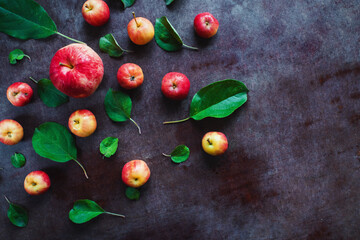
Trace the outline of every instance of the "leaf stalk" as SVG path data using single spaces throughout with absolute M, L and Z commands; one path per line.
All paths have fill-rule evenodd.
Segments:
M 190 49 L 195 50 L 200 50 L 198 48 L 187 45 L 183 43 L 183 46 Z
M 166 157 L 171 157 L 171 155 L 163 153 L 161 154 Z
M 111 215 L 120 217 L 125 218 L 125 215 L 118 214 L 109 212 L 103 212 L 110 215 Z
M 75 39 L 67 36 L 61 33 L 56 31 L 55 33 L 61 36 L 70 40 L 81 44 L 85 44 L 85 45 L 87 44 L 83 42 Z
M 79 162 L 75 159 L 73 159 L 82 169 L 84 173 L 86 178 L 89 179 L 89 178 L 85 169 L 80 163 L 81 162 Z
M 190 119 L 190 117 L 183 119 L 180 120 L 170 121 L 163 122 L 164 126 L 166 124 L 171 124 L 175 123 L 184 122 Z
M 131 118 L 129 118 L 130 120 L 131 121 L 135 124 L 139 131 L 140 136 L 141 134 L 141 130 L 139 125 Z
M 28 78 L 31 79 L 34 83 L 38 84 L 38 81 L 31 77 Z

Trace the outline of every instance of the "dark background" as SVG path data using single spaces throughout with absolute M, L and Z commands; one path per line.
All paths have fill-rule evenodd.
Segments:
M 39 1 L 56 24 L 59 32 L 83 41 L 99 53 L 104 62 L 105 73 L 103 81 L 95 94 L 85 99 L 71 99 L 69 103 L 55 109 L 46 107 L 37 96 L 36 87 L 27 77 L 48 78 L 50 60 L 57 50 L 71 42 L 59 36 L 53 36 L 46 39 L 21 41 L 0 33 L 0 117 L 18 120 L 23 126 L 25 134 L 23 141 L 13 146 L 0 145 L 1 162 L 0 181 L 0 192 L 14 202 L 26 206 L 30 217 L 28 227 L 20 229 L 10 223 L 6 215 L 8 205 L 4 199 L 0 201 L 0 239 L 256 239 L 360 239 L 360 180 L 360 102 L 360 0 L 293 1 L 213 0 L 202 1 L 177 0 L 168 8 L 162 0 L 139 0 L 130 8 L 123 10 L 119 0 L 107 1 L 111 11 L 110 21 L 103 27 L 92 27 L 83 20 L 81 13 L 82 1 Z M 76 162 L 56 163 L 38 156 L 32 148 L 31 139 L 34 129 L 43 122 L 54 121 L 66 125 L 72 111 L 85 108 L 91 110 L 97 118 L 98 128 L 89 138 L 76 138 L 79 153 L 78 158 L 88 171 L 90 179 L 86 180 Z M 242 80 L 250 89 L 248 102 L 229 117 L 222 119 L 208 119 L 163 126 L 162 121 L 186 118 L 193 94 L 206 85 L 227 78 Z M 105 115 L 103 101 L 108 88 L 120 89 L 116 79 L 117 69 L 127 61 L 141 65 L 145 75 L 144 84 L 138 89 L 129 92 L 133 102 L 132 116 L 141 126 L 143 134 L 139 135 L 132 122 L 114 123 Z M 145 46 L 136 46 L 128 39 L 126 27 L 132 16 L 132 11 L 155 22 L 156 18 L 166 15 L 187 44 L 200 47 L 199 51 L 183 49 L 175 53 L 166 52 L 157 46 L 154 40 Z M 124 164 L 133 159 L 143 159 L 148 163 L 152 174 L 149 181 L 141 190 L 140 201 L 130 201 L 124 196 L 125 186 L 121 180 L 121 170 Z M 83 225 L 73 224 L 68 218 L 68 213 L 76 199 L 91 198 L 108 211 L 125 214 L 126 219 L 103 215 Z M 190 94 L 186 100 L 178 103 L 164 99 L 160 90 L 162 77 L 171 70 L 185 73 L 191 81 Z M 201 150 L 201 138 L 207 131 L 223 131 L 229 139 L 229 150 L 221 157 L 209 157 Z M 203 40 L 196 36 L 193 29 L 193 19 L 199 12 L 210 11 L 220 22 L 218 34 L 210 40 Z M 30 196 L 24 191 L 23 182 L 26 175 L 33 170 L 45 170 L 49 175 L 53 184 L 48 192 L 40 196 Z M 12 106 L 6 98 L 6 87 L 17 81 L 28 82 L 35 90 L 31 104 L 20 108 Z M 99 38 L 112 32 L 121 46 L 136 51 L 116 59 L 100 52 L 98 45 Z M 174 164 L 160 153 L 169 153 L 178 144 L 185 144 L 191 148 L 190 160 L 181 164 Z M 109 136 L 119 137 L 119 150 L 111 159 L 102 159 L 98 149 L 101 140 Z M 33 58 L 31 62 L 25 59 L 13 66 L 8 63 L 8 52 L 18 47 Z M 28 160 L 24 168 L 14 169 L 9 159 L 14 152 L 22 152 Z

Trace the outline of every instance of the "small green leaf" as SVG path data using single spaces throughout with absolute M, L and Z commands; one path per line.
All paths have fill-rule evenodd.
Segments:
M 189 46 L 184 44 L 181 38 L 175 29 L 164 15 L 163 17 L 159 18 L 156 19 L 155 26 L 155 39 L 157 44 L 163 49 L 167 51 L 175 51 L 180 50 L 183 46 L 187 47 L 191 49 L 197 50 L 197 48 Z
M 25 57 L 27 57 L 31 62 L 31 60 L 30 56 L 26 55 L 23 51 L 19 49 L 16 49 L 10 52 L 8 57 L 10 64 L 16 64 L 17 60 L 21 60 Z
M 116 151 L 118 147 L 118 143 L 119 139 L 114 137 L 106 137 L 100 144 L 100 151 L 104 156 L 108 158 L 115 154 Z
M 126 50 L 122 49 L 118 44 L 115 38 L 114 38 L 112 34 L 108 34 L 103 37 L 100 38 L 99 42 L 99 46 L 101 50 L 102 51 L 109 54 L 109 56 L 114 57 L 120 57 Z
M 173 1 L 174 3 L 174 0 L 165 0 L 166 5 L 170 5 Z
M 6 200 L 9 204 L 7 215 L 9 219 L 12 224 L 18 227 L 26 227 L 28 223 L 28 211 L 23 207 L 19 205 L 13 203 L 8 200 L 6 196 L 4 196 Z
M 121 0 L 124 6 L 124 8 L 127 8 L 131 6 L 135 3 L 135 0 Z
M 26 160 L 23 154 L 19 153 L 16 153 L 12 155 L 11 158 L 12 165 L 16 168 L 20 168 L 24 166 L 26 162 Z
M 138 189 L 130 187 L 127 187 L 125 193 L 126 197 L 130 199 L 131 200 L 138 200 L 140 197 L 140 191 Z
M 51 80 L 47 79 L 42 79 L 38 81 L 38 82 L 31 78 L 31 79 L 37 83 L 38 90 L 38 94 L 39 96 L 42 101 L 46 106 L 54 108 L 66 103 L 69 101 L 69 97 L 63 93 L 56 89 Z
M 179 145 L 174 149 L 170 155 L 166 154 L 162 154 L 167 157 L 171 157 L 172 161 L 176 163 L 180 163 L 185 161 L 189 158 L 190 152 L 189 148 L 187 146 L 183 145 Z
M 118 214 L 107 212 L 102 208 L 95 202 L 91 200 L 85 199 L 81 199 L 83 200 L 77 200 L 74 204 L 72 209 L 70 210 L 69 215 L 69 219 L 73 222 L 77 224 L 85 223 L 86 222 L 104 213 L 111 215 L 119 216 L 124 218 L 125 216 Z

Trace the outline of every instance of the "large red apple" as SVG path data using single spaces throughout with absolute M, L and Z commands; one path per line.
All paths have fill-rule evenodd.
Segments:
M 226 137 L 223 133 L 219 132 L 209 132 L 205 134 L 202 140 L 202 146 L 204 151 L 210 155 L 216 156 L 225 153 L 228 147 L 228 141 Z
M 24 181 L 24 188 L 28 194 L 33 195 L 37 195 L 41 194 L 45 192 L 49 189 L 51 184 L 49 176 L 44 172 L 42 171 L 33 171 L 27 175 Z
M 215 35 L 216 34 L 219 27 L 219 22 L 211 13 L 205 12 L 197 15 L 194 20 L 194 26 L 195 30 L 198 35 L 199 36 L 203 38 L 209 38 Z
M 135 13 L 133 11 L 133 17 L 134 17 L 128 24 L 127 29 L 130 40 L 134 43 L 138 45 L 144 45 L 151 41 L 153 39 L 154 35 L 154 29 L 153 25 L 148 19 L 141 17 L 135 17 Z
M 108 6 L 105 1 L 99 0 L 87 0 L 83 5 L 82 10 L 82 14 L 84 18 L 90 25 L 95 26 L 101 26 L 105 24 L 108 20 L 110 16 L 110 11 Z
M 136 88 L 142 84 L 143 83 L 144 75 L 142 70 L 141 67 L 135 64 L 131 63 L 126 63 L 121 66 L 118 70 L 117 75 L 117 79 L 120 86 L 126 89 L 132 89 Z
M 181 100 L 187 97 L 190 87 L 190 82 L 188 78 L 183 74 L 178 72 L 169 72 L 163 77 L 162 82 L 161 90 L 164 95 L 168 98 L 175 100 Z
M 33 91 L 31 87 L 26 83 L 20 82 L 16 82 L 9 86 L 7 90 L 7 98 L 10 102 L 12 105 L 17 106 L 19 107 L 24 106 L 30 102 L 33 95 Z
M 95 116 L 91 111 L 84 109 L 80 110 L 78 110 L 72 113 L 70 117 L 69 118 L 68 125 L 71 132 L 77 136 L 82 137 L 87 137 L 94 133 L 97 127 L 97 122 Z
M 0 142 L 1 142 L 7 145 L 14 145 L 21 141 L 23 137 L 24 133 L 23 128 L 17 121 L 9 119 L 5 119 L 1 121 L 0 122 Z
M 137 188 L 145 184 L 148 180 L 150 176 L 150 170 L 146 163 L 142 160 L 132 160 L 124 165 L 122 172 L 122 179 L 125 184 L 131 187 Z
M 104 69 L 102 60 L 96 52 L 86 45 L 76 43 L 65 46 L 57 51 L 51 61 L 50 66 L 50 79 L 56 88 L 67 95 L 76 98 L 82 98 L 90 96 L 98 87 L 102 80 L 104 73 Z

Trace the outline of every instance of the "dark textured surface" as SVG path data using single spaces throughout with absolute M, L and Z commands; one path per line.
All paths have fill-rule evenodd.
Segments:
M 47 77 L 50 60 L 57 50 L 71 42 L 57 35 L 43 40 L 20 41 L 0 33 L 0 118 L 13 118 L 23 124 L 25 131 L 25 140 L 14 146 L 1 145 L 0 193 L 28 208 L 31 220 L 25 229 L 17 229 L 6 218 L 7 202 L 0 199 L 0 239 L 261 239 L 359 239 L 360 168 L 360 0 L 293 1 L 213 0 L 201 1 L 179 0 L 167 8 L 162 0 L 137 1 L 131 9 L 121 10 L 120 0 L 108 1 L 111 12 L 110 22 L 101 28 L 94 28 L 85 23 L 81 14 L 82 1 L 41 1 L 41 3 L 56 23 L 60 32 L 84 41 L 98 53 L 104 61 L 105 75 L 102 83 L 94 95 L 85 99 L 75 99 L 56 109 L 46 107 L 36 95 L 30 105 L 20 108 L 13 107 L 6 98 L 6 88 L 15 81 L 27 82 L 36 89 L 35 85 L 28 80 L 29 75 L 38 79 Z M 72 111 L 84 108 L 93 111 L 98 121 L 98 129 L 90 138 L 76 139 L 79 152 L 79 161 L 83 163 L 90 177 L 87 181 L 80 168 L 73 162 L 61 164 L 39 157 L 32 148 L 31 139 L 35 127 L 46 121 L 56 121 L 65 125 Z M 207 119 L 200 122 L 190 121 L 181 124 L 163 126 L 161 121 L 179 119 L 187 116 L 191 96 L 203 86 L 227 78 L 235 78 L 243 81 L 250 90 L 248 102 L 227 119 Z M 134 62 L 141 66 L 146 77 L 142 88 L 129 92 L 133 101 L 133 118 L 142 126 L 143 134 L 138 136 L 136 127 L 130 123 L 112 123 L 103 110 L 103 100 L 109 87 L 119 89 L 115 74 L 120 65 L 127 62 Z M 134 46 L 128 39 L 126 26 L 131 17 L 131 10 L 155 22 L 156 17 L 166 15 L 181 35 L 185 43 L 201 47 L 199 52 L 184 49 L 175 53 L 168 53 L 159 48 L 154 41 L 143 47 Z M 141 199 L 135 202 L 126 199 L 120 174 L 124 163 L 133 159 L 144 159 L 152 170 L 151 180 L 141 189 Z M 111 216 L 102 216 L 84 225 L 75 225 L 68 220 L 68 213 L 74 201 L 81 198 L 89 198 L 99 203 L 106 210 L 126 214 L 125 220 Z M 189 97 L 180 103 L 171 102 L 163 97 L 160 90 L 161 79 L 168 71 L 178 71 L 187 75 L 192 83 Z M 228 152 L 221 157 L 213 158 L 203 153 L 200 143 L 203 134 L 212 130 L 223 131 L 230 141 Z M 220 22 L 219 34 L 211 40 L 202 40 L 195 36 L 192 23 L 196 14 L 205 11 L 213 13 Z M 22 189 L 25 175 L 34 170 L 45 170 L 50 176 L 53 186 L 42 196 L 30 196 Z M 113 33 L 121 46 L 136 51 L 117 60 L 99 52 L 98 39 L 108 33 Z M 163 151 L 169 153 L 177 144 L 187 144 L 192 151 L 188 162 L 177 165 L 160 155 Z M 112 159 L 102 159 L 97 147 L 103 138 L 116 135 L 120 138 L 120 148 Z M 26 59 L 12 67 L 7 61 L 8 53 L 18 47 L 33 58 L 31 62 Z M 9 157 L 15 152 L 22 152 L 27 158 L 26 167 L 19 169 L 12 167 Z

